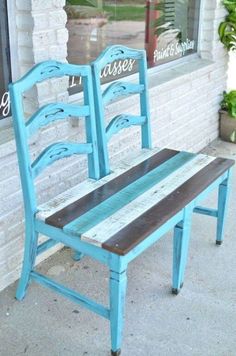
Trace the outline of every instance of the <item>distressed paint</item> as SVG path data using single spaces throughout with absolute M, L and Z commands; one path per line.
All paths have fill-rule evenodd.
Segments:
M 68 157 L 75 154 L 88 154 L 92 152 L 93 150 L 92 144 L 88 143 L 84 144 L 78 144 L 67 142 L 61 142 L 59 143 L 53 144 L 49 146 L 45 149 L 43 151 L 31 165 L 33 177 L 37 177 L 45 168 L 53 163 L 58 160 L 64 158 Z
M 21 96 L 23 92 L 38 82 L 54 76 L 71 75 L 83 77 L 85 106 L 90 108 L 89 113 L 85 111 L 87 147 L 85 151 L 88 155 L 89 176 L 93 178 L 99 178 L 98 155 L 98 149 L 104 152 L 100 157 L 101 176 L 110 173 L 110 169 L 107 148 L 106 130 L 102 115 L 103 111 L 102 94 L 99 88 L 100 84 L 99 73 L 106 63 L 111 63 L 115 60 L 130 58 L 139 61 L 140 83 L 145 88 L 140 93 L 141 116 L 145 116 L 146 120 L 142 125 L 142 147 L 151 148 L 151 141 L 147 92 L 147 82 L 145 56 L 145 52 L 134 50 L 121 46 L 111 46 L 98 59 L 93 66 L 95 102 L 95 109 L 97 117 L 98 142 L 94 118 L 93 97 L 90 67 L 64 64 L 53 61 L 46 62 L 38 65 L 19 81 L 10 86 L 13 117 L 25 208 L 26 228 L 25 253 L 21 278 L 18 287 L 16 297 L 21 300 L 24 296 L 30 279 L 65 296 L 73 301 L 110 320 L 112 353 L 118 355 L 121 348 L 121 340 L 123 325 L 125 297 L 127 280 L 126 271 L 129 263 L 149 247 L 153 245 L 163 234 L 175 227 L 173 262 L 173 292 L 178 292 L 183 282 L 186 264 L 191 223 L 191 215 L 195 207 L 195 212 L 204 213 L 216 217 L 215 210 L 197 206 L 212 190 L 220 185 L 219 192 L 217 241 L 221 243 L 225 218 L 225 214 L 228 196 L 229 174 L 229 169 L 222 174 L 203 191 L 189 203 L 126 254 L 122 256 L 84 241 L 70 233 L 49 225 L 42 221 L 38 220 L 59 209 L 73 199 L 79 198 L 72 195 L 77 192 L 80 196 L 111 180 L 132 166 L 152 155 L 154 151 L 145 151 L 132 162 L 123 162 L 115 172 L 97 182 L 88 179 L 83 185 L 79 185 L 46 204 L 40 207 L 41 211 L 36 218 L 37 206 L 33 183 L 33 176 L 27 143 L 27 134 L 53 121 L 56 117 L 61 118 L 62 112 L 49 112 L 49 117 L 39 114 L 31 118 L 31 123 L 25 126 Z M 34 270 L 35 257 L 57 243 L 61 243 L 75 250 L 78 256 L 85 254 L 108 266 L 110 273 L 110 305 L 109 309 L 70 289 L 40 274 Z M 199 171 L 201 165 L 206 166 L 213 158 L 205 156 L 188 154 L 191 160 L 182 167 L 169 172 L 170 178 L 161 176 L 162 182 L 155 185 L 156 193 L 151 186 L 138 198 L 131 196 L 131 208 L 135 209 L 139 198 L 140 211 L 147 211 L 149 202 L 153 196 L 157 196 L 157 201 L 163 197 L 187 179 Z M 122 222 L 127 223 L 134 218 L 133 212 L 127 212 L 127 207 L 121 207 Z M 37 242 L 38 233 L 46 235 L 49 239 L 37 247 Z M 112 89 L 109 94 L 104 95 L 107 102 L 120 95 L 117 91 L 112 95 Z M 38 170 L 43 169 L 50 161 L 50 157 L 38 163 Z M 103 229 L 106 238 L 116 230 L 117 218 L 111 231 Z M 65 110 L 73 111 L 71 107 Z M 125 95 L 131 94 L 127 91 Z
M 135 94 L 139 94 L 143 92 L 144 90 L 144 85 L 130 83 L 124 82 L 118 82 L 118 81 L 109 85 L 104 91 L 102 95 L 103 103 L 103 105 L 106 105 L 113 101 L 114 101 L 120 98 L 120 97 Z
M 128 203 L 122 208 L 89 230 L 81 234 L 81 239 L 95 244 L 99 246 L 114 235 L 116 233 L 137 218 L 146 211 L 163 199 L 178 187 L 215 159 L 216 158 L 202 155 L 198 155 L 189 162 L 175 171 L 170 173 L 169 175 L 140 196 Z
M 46 105 L 41 108 L 28 120 L 26 124 L 27 132 L 28 137 L 34 134 L 38 129 L 51 123 L 57 120 L 61 120 L 67 118 L 73 117 L 74 118 L 78 118 L 82 117 L 89 116 L 90 110 L 88 105 L 79 106 L 77 105 L 73 105 L 62 103 L 57 103 L 55 104 L 50 104 Z
M 117 212 L 120 212 L 121 208 L 129 210 L 126 206 L 155 186 L 156 184 L 161 182 L 168 177 L 170 173 L 177 170 L 195 157 L 194 153 L 180 152 L 180 153 L 169 159 L 154 169 L 142 176 L 141 177 L 117 192 L 107 199 L 103 201 L 95 207 L 65 226 L 63 231 L 79 236 L 98 224 L 111 216 Z M 97 243 L 92 241 L 91 241 L 91 243 Z
M 101 53 L 101 55 L 92 63 L 93 83 L 97 124 L 98 141 L 101 148 L 99 152 L 100 172 L 101 177 L 110 173 L 110 167 L 107 143 L 111 139 L 112 135 L 124 128 L 134 125 L 141 125 L 142 148 L 151 148 L 152 146 L 151 140 L 150 119 L 150 113 L 148 99 L 147 65 L 146 58 L 146 52 L 142 50 L 136 50 L 119 45 L 115 45 L 109 47 Z M 131 59 L 129 58 L 135 59 L 138 63 L 139 80 L 138 84 L 129 83 L 129 87 L 127 83 L 119 82 L 112 84 L 102 93 L 101 82 L 100 84 L 101 71 L 106 65 L 120 59 Z M 125 114 L 126 118 L 124 118 L 124 114 L 122 113 L 112 120 L 107 128 L 104 121 L 105 115 L 104 106 L 113 99 L 125 94 L 129 95 L 133 93 L 137 95 L 137 90 L 140 97 L 140 118 L 131 119 L 127 117 L 127 115 L 133 117 L 129 114 Z
M 16 297 L 21 300 L 24 296 L 30 279 L 30 274 L 34 266 L 37 253 L 51 247 L 53 244 L 49 242 L 37 250 L 38 236 L 38 231 L 36 230 L 35 217 L 37 209 L 37 205 L 33 179 L 45 167 L 57 159 L 67 156 L 72 153 L 85 152 L 89 157 L 89 174 L 91 178 L 98 178 L 99 174 L 97 140 L 94 110 L 93 107 L 93 93 L 91 81 L 91 70 L 89 66 L 79 66 L 66 64 L 53 61 L 48 61 L 37 65 L 21 79 L 14 83 L 9 85 L 9 89 L 12 106 L 13 120 L 16 142 L 18 159 L 24 200 L 26 228 L 25 235 L 25 245 L 23 266 L 21 276 L 16 293 Z M 29 150 L 27 139 L 27 126 L 26 128 L 22 99 L 23 92 L 42 80 L 66 75 L 78 75 L 89 79 L 85 81 L 84 90 L 86 98 L 85 106 L 91 106 L 90 112 L 85 111 L 86 117 L 86 121 L 91 120 L 92 124 L 86 126 L 87 131 L 87 138 L 91 140 L 85 144 L 81 144 L 76 146 L 72 144 L 55 144 L 46 149 L 31 166 Z M 31 122 L 40 129 L 42 122 L 37 112 Z M 42 109 L 39 109 L 38 113 L 42 113 Z M 49 116 L 46 120 L 50 120 Z
M 230 170 L 229 173 L 226 179 L 219 185 L 218 192 L 218 207 L 217 226 L 216 243 L 217 245 L 221 245 L 223 243 L 224 235 L 225 223 L 226 219 L 227 207 L 228 205 L 230 188 L 232 176 L 232 172 Z
M 132 153 L 117 165 L 112 171 L 113 172 L 97 181 L 92 180 L 88 179 L 81 183 L 69 189 L 55 197 L 43 204 L 38 206 L 38 211 L 36 215 L 37 219 L 44 221 L 45 219 L 54 214 L 58 211 L 71 204 L 85 195 L 102 186 L 116 177 L 133 167 L 136 166 L 161 150 L 157 148 L 152 150 L 143 150 L 137 155 L 135 155 L 131 152 Z
M 146 120 L 146 117 L 144 116 L 137 116 L 121 114 L 122 115 L 118 115 L 112 119 L 106 129 L 106 137 L 107 141 L 109 141 L 113 135 L 117 133 L 121 130 L 125 128 L 127 128 L 133 125 L 141 125 L 145 124 Z
M 193 203 L 191 203 L 184 208 L 183 219 L 176 225 L 174 229 L 173 246 L 173 268 L 172 279 L 173 277 L 172 284 L 172 294 L 178 294 L 183 284 L 185 267 L 187 262 L 188 250 L 191 228 L 192 215 L 193 207 Z

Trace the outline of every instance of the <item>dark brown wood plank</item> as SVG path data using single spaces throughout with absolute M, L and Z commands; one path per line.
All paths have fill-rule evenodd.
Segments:
M 166 222 L 185 207 L 189 203 L 194 199 L 212 183 L 231 167 L 235 162 L 232 160 L 222 158 L 218 158 L 205 167 L 166 197 L 127 226 L 121 230 L 111 238 L 102 244 L 103 248 L 117 254 L 122 255 L 126 254 L 147 237 L 154 232 Z
M 59 211 L 49 217 L 44 221 L 48 224 L 59 228 L 63 228 L 63 227 L 110 197 L 125 187 L 146 174 L 179 153 L 179 151 L 172 150 L 168 149 L 164 149 L 159 152 L 115 178 L 111 181 L 100 187 Z

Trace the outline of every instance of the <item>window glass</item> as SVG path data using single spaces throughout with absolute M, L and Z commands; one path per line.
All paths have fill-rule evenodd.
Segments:
M 199 10 L 200 0 L 153 0 L 149 1 L 141 0 L 118 0 L 114 1 L 98 0 L 71 0 L 67 2 L 66 11 L 68 15 L 67 27 L 69 32 L 68 51 L 68 62 L 73 63 L 84 64 L 94 60 L 100 53 L 103 49 L 112 44 L 120 44 L 139 49 L 146 49 L 147 53 L 148 65 L 150 67 L 156 66 L 188 55 L 197 51 L 199 15 Z M 109 81 L 113 77 L 124 76 L 135 72 L 135 62 L 131 60 L 128 62 L 114 63 L 105 68 L 102 74 L 102 78 L 103 82 Z M 79 79 L 71 78 L 70 88 L 71 94 L 79 90 Z
M 10 115 L 9 95 L 7 89 L 8 84 L 11 78 L 10 77 L 9 43 L 8 38 L 7 20 L 6 1 L 0 0 L 0 14 L 1 12 L 0 21 L 0 119 L 1 119 Z

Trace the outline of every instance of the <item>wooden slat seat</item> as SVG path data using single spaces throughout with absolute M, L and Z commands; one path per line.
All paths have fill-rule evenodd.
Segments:
M 150 150 L 150 157 L 144 157 L 138 161 L 121 164 L 119 170 L 102 179 L 98 182 L 91 180 L 78 186 L 75 190 L 80 191 L 80 195 L 74 194 L 73 199 L 62 200 L 64 205 L 59 204 L 55 209 L 42 213 L 43 207 L 36 217 L 44 219 L 47 224 L 63 229 L 65 233 L 74 235 L 89 243 L 96 245 L 119 255 L 125 255 L 147 237 L 180 211 L 234 164 L 231 160 L 186 152 L 180 152 L 173 150 L 165 149 L 158 152 Z M 72 195 L 67 193 L 67 198 Z

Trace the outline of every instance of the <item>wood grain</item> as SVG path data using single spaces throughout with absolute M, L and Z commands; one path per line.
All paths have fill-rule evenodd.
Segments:
M 130 224 L 121 230 L 111 238 L 102 244 L 103 248 L 120 255 L 125 255 L 139 243 L 156 230 L 187 205 L 190 202 L 194 199 L 212 183 L 231 167 L 236 163 L 232 160 L 221 158 L 217 158 L 212 162 L 183 184 L 156 205 L 147 211 L 141 216 Z
M 156 167 L 160 165 L 166 161 L 170 158 L 178 154 L 178 151 L 165 149 L 155 154 L 148 159 L 133 167 L 129 169 L 124 173 L 118 176 L 112 180 L 98 188 L 52 215 L 46 218 L 46 223 L 50 225 L 62 228 L 69 223 L 110 197 L 129 184 L 133 183 L 133 182 L 147 173 Z

